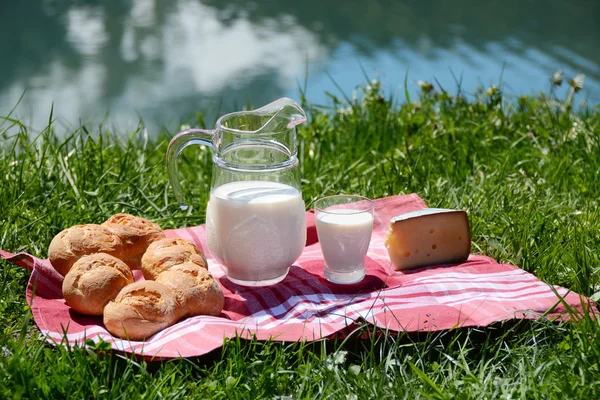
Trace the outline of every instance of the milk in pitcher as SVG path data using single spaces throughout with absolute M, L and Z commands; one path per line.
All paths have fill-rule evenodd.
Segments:
M 290 267 L 301 254 L 306 242 L 305 204 L 298 189 L 282 183 L 263 181 L 238 181 L 224 184 L 212 190 L 207 209 L 206 222 L 207 244 L 212 255 L 227 268 L 227 275 L 231 281 L 245 285 L 259 286 L 277 283 L 285 278 Z

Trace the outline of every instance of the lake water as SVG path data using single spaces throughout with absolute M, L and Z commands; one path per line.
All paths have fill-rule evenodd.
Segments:
M 550 75 L 562 68 L 566 80 L 582 72 L 586 77 L 581 99 L 591 104 L 600 104 L 600 1 L 520 0 L 391 1 L 309 0 L 292 2 L 288 0 L 192 0 L 68 1 L 31 0 L 4 2 L 0 9 L 0 115 L 7 115 L 21 99 L 13 114 L 35 129 L 44 128 L 52 107 L 61 127 L 77 127 L 83 122 L 97 123 L 107 117 L 109 124 L 121 130 L 134 129 L 141 117 L 147 123 L 150 135 L 163 127 L 174 129 L 197 111 L 207 112 L 211 120 L 215 114 L 235 110 L 250 104 L 260 106 L 282 96 L 299 98 L 299 87 L 305 87 L 310 103 L 327 103 L 326 91 L 341 96 L 338 86 L 348 94 L 368 77 L 381 79 L 387 92 L 404 99 L 404 81 L 408 70 L 407 87 L 412 94 L 418 92 L 418 80 L 436 81 L 453 93 L 457 88 L 456 80 L 462 80 L 462 88 L 469 94 L 479 85 L 497 84 L 502 76 L 505 94 L 514 96 L 548 90 Z

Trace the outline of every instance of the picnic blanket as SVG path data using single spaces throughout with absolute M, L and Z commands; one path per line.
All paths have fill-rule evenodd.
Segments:
M 65 304 L 61 290 L 63 277 L 52 268 L 49 262 L 25 253 L 13 254 L 0 250 L 0 256 L 32 271 L 26 290 L 26 297 L 37 325 L 49 342 L 56 344 L 85 345 L 85 340 L 110 342 L 115 350 L 162 358 L 200 356 L 222 346 L 225 339 L 237 336 L 261 340 L 290 341 L 315 340 L 333 335 L 359 321 L 364 321 L 390 331 L 407 332 L 446 330 L 459 327 L 485 326 L 498 321 L 545 318 L 565 320 L 569 318 L 568 307 L 583 313 L 586 308 L 586 299 L 563 288 L 546 284 L 531 274 L 511 265 L 497 263 L 493 258 L 473 254 L 464 263 L 423 268 L 406 272 L 397 272 L 392 269 L 384 242 L 391 216 L 424 208 L 425 202 L 415 194 L 376 199 L 374 228 L 366 261 L 367 274 L 363 281 L 350 285 L 335 285 L 323 278 L 324 263 L 316 232 L 314 212 L 307 212 L 307 244 L 302 254 L 283 281 L 270 287 L 248 288 L 231 283 L 225 275 L 223 267 L 211 257 L 206 245 L 205 225 L 164 231 L 168 237 L 181 237 L 197 244 L 206 254 L 210 271 L 221 284 L 225 295 L 225 308 L 219 317 L 201 316 L 185 319 L 142 342 L 128 341 L 113 337 L 103 326 L 102 318 L 82 315 L 72 310 Z M 139 270 L 134 272 L 135 280 L 143 279 Z

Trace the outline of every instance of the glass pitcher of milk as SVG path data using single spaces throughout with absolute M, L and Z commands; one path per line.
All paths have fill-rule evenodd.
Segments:
M 285 278 L 291 266 L 302 253 L 306 240 L 305 206 L 301 192 L 301 184 L 296 142 L 296 126 L 306 121 L 306 114 L 296 102 L 284 97 L 257 110 L 231 113 L 218 118 L 215 130 L 191 129 L 177 134 L 169 144 L 167 152 L 167 163 L 169 178 L 177 199 L 184 210 L 187 206 L 178 178 L 177 158 L 184 148 L 194 143 L 213 148 L 213 161 L 211 191 L 206 214 L 206 233 L 209 252 L 227 269 L 227 277 L 235 283 L 247 286 L 262 286 L 275 284 Z

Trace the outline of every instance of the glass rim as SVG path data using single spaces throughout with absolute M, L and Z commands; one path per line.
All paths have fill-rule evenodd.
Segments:
M 351 215 L 374 211 L 374 206 L 375 204 L 373 200 L 367 197 L 361 195 L 341 194 L 333 195 L 327 196 L 317 199 L 314 203 L 314 207 L 317 211 L 326 213 L 330 214 L 343 215 Z M 324 208 L 319 206 L 318 204 L 323 201 L 337 198 L 353 198 L 357 199 L 354 203 L 365 201 L 370 205 L 367 207 L 359 208 L 349 213 L 347 209 L 345 212 L 337 212 L 334 210 L 327 210 L 327 208 L 336 205 L 353 204 L 351 203 L 345 203 L 333 204 L 329 206 Z

